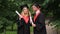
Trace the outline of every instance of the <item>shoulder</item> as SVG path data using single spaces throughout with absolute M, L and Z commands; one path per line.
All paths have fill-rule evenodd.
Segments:
M 40 13 L 39 16 L 39 18 L 44 18 L 46 16 L 42 13 Z
M 46 16 L 42 13 L 40 13 L 39 16 Z

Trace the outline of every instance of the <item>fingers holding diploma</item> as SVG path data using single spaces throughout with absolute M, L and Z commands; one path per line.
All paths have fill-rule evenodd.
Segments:
M 20 18 L 19 19 L 23 18 L 22 17 L 21 14 L 17 11 L 15 11 L 16 13 Z

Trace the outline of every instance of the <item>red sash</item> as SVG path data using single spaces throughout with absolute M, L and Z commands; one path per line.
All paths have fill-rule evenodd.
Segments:
M 29 17 L 27 16 L 23 16 L 23 20 L 24 18 L 26 25 L 28 23 L 29 19 Z
M 37 17 L 40 13 L 38 13 L 38 14 L 34 16 L 34 23 Z

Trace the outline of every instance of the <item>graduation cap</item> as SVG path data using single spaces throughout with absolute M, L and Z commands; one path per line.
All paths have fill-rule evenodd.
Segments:
M 29 8 L 27 4 L 22 5 L 20 6 L 21 10 L 25 7 Z

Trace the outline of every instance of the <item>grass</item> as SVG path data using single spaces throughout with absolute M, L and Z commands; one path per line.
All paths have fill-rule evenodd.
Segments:
M 6 34 L 17 34 L 17 31 L 6 31 Z M 3 32 L 2 34 L 4 34 Z
M 30 27 L 30 32 L 33 32 L 33 27 Z

